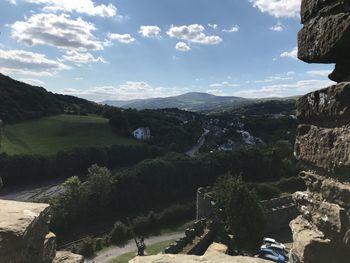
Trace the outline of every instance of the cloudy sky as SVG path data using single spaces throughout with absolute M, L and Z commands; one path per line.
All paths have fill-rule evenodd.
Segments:
M 301 28 L 299 14 L 300 0 L 43 0 L 0 0 L 0 72 L 23 81 L 42 86 L 54 92 L 74 95 L 97 101 L 108 99 L 125 100 L 129 99 L 172 96 L 192 91 L 206 92 L 218 95 L 230 95 L 248 97 L 266 97 L 299 95 L 331 84 L 327 77 L 334 65 L 309 65 L 296 59 L 297 33 Z

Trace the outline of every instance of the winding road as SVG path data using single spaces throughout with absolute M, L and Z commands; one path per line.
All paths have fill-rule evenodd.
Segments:
M 202 146 L 204 145 L 205 141 L 205 136 L 211 131 L 206 129 L 205 129 L 203 133 L 199 139 L 198 140 L 197 144 L 191 148 L 188 152 L 187 150 L 186 155 L 190 156 L 191 157 L 195 156 Z
M 112 246 L 107 249 L 103 250 L 99 253 L 94 258 L 90 259 L 85 259 L 84 263 L 107 263 L 114 258 L 122 255 L 127 253 L 134 252 L 136 253 L 137 250 L 135 244 L 133 240 L 131 240 L 123 247 Z M 180 238 L 184 236 L 183 232 L 179 233 L 174 233 L 166 235 L 160 236 L 155 236 L 147 238 L 145 238 L 145 243 L 147 246 L 162 242 Z

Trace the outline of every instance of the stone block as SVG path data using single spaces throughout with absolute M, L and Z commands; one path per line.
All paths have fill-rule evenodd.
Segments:
M 297 102 L 297 117 L 300 123 L 309 124 L 315 124 L 335 127 L 336 126 L 345 125 L 350 123 L 350 82 L 346 82 L 331 86 L 331 87 L 316 91 L 308 94 L 300 98 Z
M 84 261 L 84 260 L 83 256 L 71 253 L 72 252 L 64 251 L 58 251 L 56 254 L 56 256 L 53 261 L 53 263 L 83 263 Z
M 50 218 L 49 209 L 49 205 L 45 204 L 30 203 L 26 203 L 11 201 L 0 200 L 0 256 L 1 262 L 22 263 L 29 263 L 33 262 L 38 263 L 43 263 L 43 256 L 45 237 L 48 233 L 48 226 Z
M 300 176 L 304 179 L 309 191 L 316 192 L 320 193 L 323 199 L 328 202 L 337 204 L 347 209 L 350 209 L 350 183 L 345 182 L 341 182 L 337 180 L 323 176 L 321 176 L 311 172 L 301 172 Z
M 343 12 L 350 12 L 350 1 L 348 0 L 302 0 L 301 9 L 301 20 L 302 24 L 304 24 L 312 18 L 323 16 L 326 16 Z
M 301 30 L 298 35 L 298 58 L 309 63 L 335 63 L 341 61 L 348 61 L 350 58 L 349 48 L 350 44 L 350 13 L 340 13 L 333 15 L 313 18 L 308 21 Z
M 305 163 L 313 166 L 314 167 L 321 168 L 329 172 L 329 174 L 337 172 L 345 173 L 343 171 L 350 171 L 350 126 L 343 126 L 339 128 L 321 128 L 311 125 L 299 125 L 298 128 L 297 137 L 295 145 L 295 154 L 297 158 Z
M 321 200 L 321 196 L 307 192 L 296 192 L 294 195 L 295 200 L 298 204 L 300 211 L 306 219 L 313 223 L 318 229 L 327 234 L 327 237 L 337 237 L 335 238 L 343 237 L 349 228 L 350 224 L 350 219 L 345 209 L 336 204 L 329 203 Z

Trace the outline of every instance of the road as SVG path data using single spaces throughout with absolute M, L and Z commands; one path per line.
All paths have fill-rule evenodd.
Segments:
M 26 202 L 30 201 L 34 202 L 39 200 L 43 198 L 52 197 L 62 194 L 64 190 L 61 185 L 66 180 L 61 178 L 62 179 L 56 179 L 48 181 L 44 183 L 33 184 L 24 186 L 18 186 L 5 188 L 0 191 L 0 199 L 19 201 Z
M 90 259 L 85 259 L 84 263 L 107 263 L 112 259 L 127 253 L 134 252 L 136 253 L 137 250 L 135 244 L 133 240 L 131 240 L 123 247 L 112 246 L 107 249 L 103 250 L 99 253 L 94 258 Z M 184 236 L 183 232 L 179 233 L 175 233 L 167 235 L 159 236 L 155 236 L 147 238 L 145 238 L 145 243 L 147 246 L 162 242 L 180 238 Z
M 202 146 L 204 145 L 205 141 L 205 137 L 210 131 L 206 129 L 205 129 L 203 133 L 199 139 L 196 145 L 188 151 L 187 150 L 186 155 L 190 156 L 191 157 L 195 156 Z

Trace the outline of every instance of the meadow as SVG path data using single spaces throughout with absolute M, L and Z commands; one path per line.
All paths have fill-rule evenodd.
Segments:
M 107 147 L 113 145 L 135 145 L 139 143 L 136 140 L 119 135 L 114 132 L 109 124 L 107 119 L 94 115 L 85 116 L 69 115 L 59 115 L 57 116 L 41 118 L 41 119 L 6 125 L 2 129 L 2 140 L 1 151 L 10 155 L 19 154 L 30 154 L 51 155 L 61 151 L 68 150 L 73 148 L 96 147 Z

